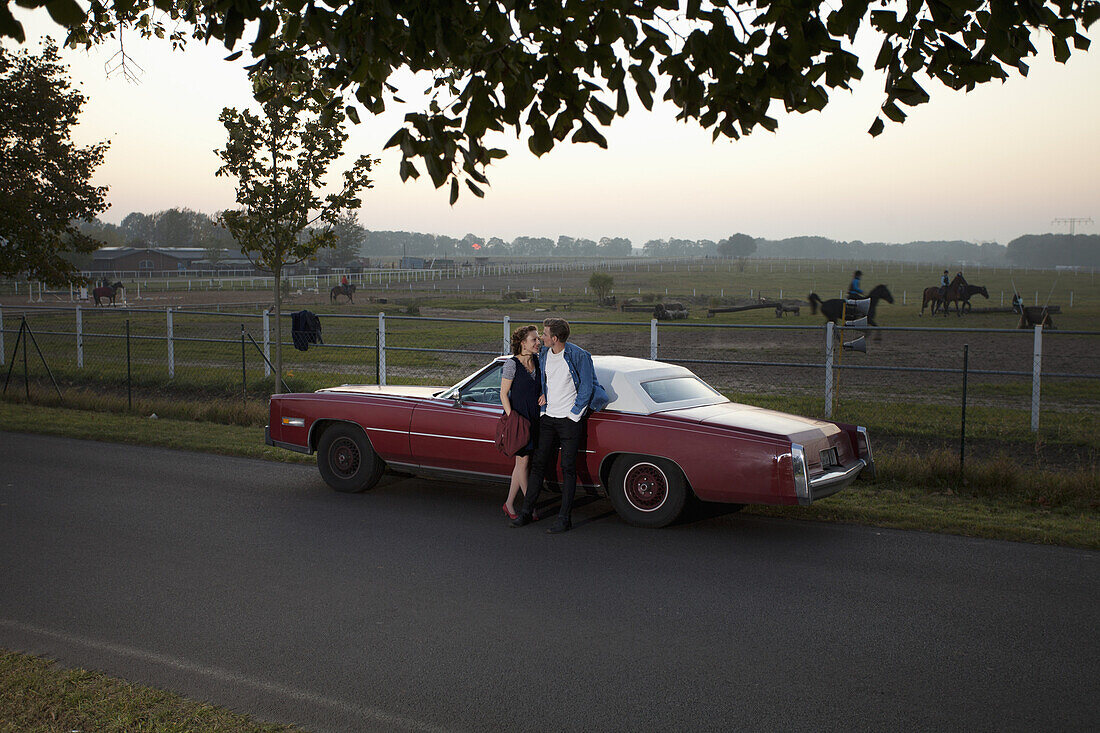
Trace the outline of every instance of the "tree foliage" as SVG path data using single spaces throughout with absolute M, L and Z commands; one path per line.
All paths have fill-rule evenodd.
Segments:
M 105 142 L 78 148 L 70 139 L 70 130 L 76 123 L 86 98 L 70 85 L 66 69 L 59 59 L 57 45 L 47 39 L 39 57 L 24 50 L 13 54 L 0 45 L 0 226 L 0 274 L 10 277 L 23 276 L 57 285 L 76 278 L 71 261 L 64 254 L 92 252 L 101 244 L 80 229 L 79 221 L 89 221 L 109 207 L 103 200 L 107 189 L 89 183 L 108 146 Z
M 884 118 L 903 123 L 907 108 L 927 102 L 929 79 L 961 91 L 1017 73 L 1026 76 L 1036 29 L 1049 38 L 1056 61 L 1090 45 L 1083 33 L 1100 15 L 1099 0 L 912 0 L 906 3 L 864 0 L 790 2 L 786 0 L 431 0 L 397 4 L 379 1 L 224 0 L 216 3 L 173 0 L 93 0 L 86 15 L 73 0 L 18 0 L 22 6 L 46 6 L 56 21 L 70 28 L 69 43 L 91 44 L 115 37 L 123 26 L 181 42 L 184 25 L 200 38 L 221 40 L 229 50 L 240 46 L 247 22 L 258 21 L 250 47 L 257 69 L 283 75 L 305 55 L 317 55 L 327 88 L 351 91 L 362 107 L 375 115 L 400 98 L 392 77 L 400 69 L 432 73 L 432 84 L 387 145 L 402 151 L 401 179 L 416 178 L 425 170 L 437 188 L 450 182 L 452 203 L 459 196 L 460 180 L 479 197 L 487 183 L 485 167 L 506 153 L 486 143 L 491 133 L 526 130 L 529 150 L 541 156 L 566 139 L 607 146 L 601 128 L 627 113 L 636 100 L 649 110 L 658 96 L 676 106 L 678 120 L 694 120 L 717 137 L 737 138 L 758 128 L 777 129 L 776 109 L 802 113 L 824 109 L 833 89 L 847 89 L 865 73 L 852 49 L 857 33 L 875 33 L 882 41 L 873 67 L 886 72 L 881 114 L 870 126 L 872 136 L 883 132 Z M 22 40 L 22 29 L 7 10 L 10 0 L 0 0 L 0 34 Z
M 603 304 L 607 301 L 613 288 L 614 282 L 613 278 L 609 273 L 596 271 L 592 273 L 587 284 L 593 291 L 597 297 L 599 303 Z
M 355 263 L 361 255 L 363 245 L 366 239 L 366 230 L 359 224 L 356 213 L 350 211 L 338 215 L 332 227 L 333 241 L 318 251 L 317 258 L 321 264 L 330 267 L 346 267 Z
M 1017 266 L 1046 268 L 1060 266 L 1100 267 L 1100 235 L 1066 234 L 1043 234 L 1039 235 L 1025 235 L 1011 241 L 1007 246 L 1007 260 L 1012 264 Z
M 717 246 L 717 253 L 723 257 L 732 258 L 742 258 L 750 256 L 756 251 L 757 247 L 756 240 L 751 236 L 741 233 L 737 233 L 721 241 Z

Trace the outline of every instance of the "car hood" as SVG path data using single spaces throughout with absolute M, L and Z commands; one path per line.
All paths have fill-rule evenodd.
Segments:
M 805 417 L 738 403 L 728 402 L 714 405 L 676 410 L 660 414 L 705 424 L 745 430 L 782 437 L 793 442 L 808 442 L 841 433 L 840 428 L 832 422 Z

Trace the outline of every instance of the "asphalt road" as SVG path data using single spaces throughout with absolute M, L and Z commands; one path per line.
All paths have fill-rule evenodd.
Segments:
M 316 730 L 843 729 L 1096 730 L 1100 720 L 1100 553 L 880 529 L 727 515 L 705 518 L 656 532 L 622 524 L 605 501 L 592 501 L 576 511 L 574 531 L 558 537 L 543 533 L 547 521 L 519 530 L 506 529 L 497 488 L 389 478 L 363 496 L 328 491 L 312 467 L 0 432 L 0 646 L 42 655 L 207 700 L 268 720 L 291 722 Z

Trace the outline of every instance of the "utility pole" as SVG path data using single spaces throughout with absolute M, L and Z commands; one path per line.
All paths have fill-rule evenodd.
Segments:
M 1077 224 L 1093 224 L 1093 219 L 1086 217 L 1082 218 L 1072 217 L 1067 218 L 1056 218 L 1052 221 L 1052 225 L 1068 224 L 1070 229 L 1070 234 L 1071 236 L 1075 234 L 1075 229 Z

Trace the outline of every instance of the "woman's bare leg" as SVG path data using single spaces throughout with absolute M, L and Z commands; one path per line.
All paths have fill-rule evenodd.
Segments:
M 514 501 L 520 492 L 526 493 L 528 478 L 529 456 L 516 456 L 515 465 L 512 473 L 508 496 L 505 505 L 511 513 L 515 514 Z

